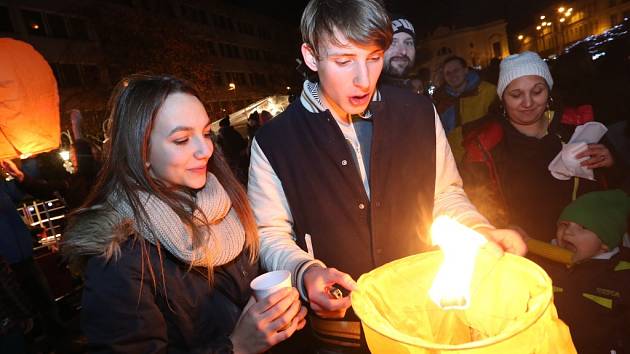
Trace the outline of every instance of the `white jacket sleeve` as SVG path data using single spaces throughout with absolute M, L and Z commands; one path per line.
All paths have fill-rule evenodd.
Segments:
M 252 207 L 258 227 L 260 242 L 260 258 L 262 266 L 265 270 L 289 270 L 293 278 L 293 284 L 297 287 L 304 298 L 306 297 L 302 282 L 303 273 L 308 267 L 314 265 L 325 266 L 321 261 L 315 260 L 313 256 L 301 249 L 296 243 L 291 212 L 283 189 L 279 179 L 255 138 L 251 148 L 248 187 L 248 197 Z
M 462 224 L 472 228 L 485 227 L 494 228 L 483 215 L 482 216 L 468 198 L 463 189 L 463 183 L 459 173 L 450 147 L 444 131 L 438 114 L 434 106 L 436 133 L 436 176 L 435 185 L 434 208 L 433 213 L 434 219 L 441 215 L 446 215 Z

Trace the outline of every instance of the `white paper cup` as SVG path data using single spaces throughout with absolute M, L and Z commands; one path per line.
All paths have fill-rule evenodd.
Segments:
M 250 286 L 257 301 L 265 298 L 283 288 L 288 288 L 292 286 L 291 281 L 291 272 L 284 270 L 277 270 L 279 271 L 274 271 L 263 274 L 251 281 Z

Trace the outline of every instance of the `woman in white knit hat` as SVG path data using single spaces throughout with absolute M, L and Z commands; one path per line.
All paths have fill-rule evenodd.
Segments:
M 595 172 L 593 180 L 576 177 L 566 179 L 557 179 L 549 172 L 548 165 L 561 151 L 564 143 L 568 142 L 575 127 L 561 124 L 559 114 L 555 114 L 550 93 L 554 83 L 547 64 L 533 51 L 507 56 L 501 63 L 497 91 L 503 107 L 502 112 L 483 118 L 481 126 L 467 134 L 464 142 L 466 153 L 461 171 L 466 192 L 482 213 L 490 218 L 494 225 L 519 228 L 527 236 L 547 241 L 554 237 L 557 219 L 563 208 L 579 195 L 591 191 L 603 189 L 611 181 L 610 171 L 615 161 L 609 149 L 604 144 L 592 144 L 576 155 L 576 159 L 583 159 L 582 166 Z
M 72 218 L 64 236 L 63 251 L 84 275 L 85 285 L 82 300 L 81 326 L 92 352 L 157 353 L 217 353 L 221 352 L 258 353 L 287 338 L 303 327 L 306 310 L 301 304 L 296 288 L 285 288 L 256 302 L 250 301 L 250 282 L 258 273 L 257 257 L 259 244 L 255 222 L 244 191 L 230 171 L 220 152 L 214 149 L 210 121 L 197 92 L 189 83 L 169 76 L 134 75 L 120 82 L 110 99 L 110 137 L 103 168 L 86 203 Z

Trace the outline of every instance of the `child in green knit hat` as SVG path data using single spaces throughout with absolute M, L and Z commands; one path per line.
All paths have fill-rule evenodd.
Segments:
M 589 193 L 582 195 L 566 207 L 559 217 L 556 238 L 558 245 L 574 252 L 574 262 L 578 262 L 602 255 L 608 252 L 615 253 L 622 240 L 627 228 L 630 211 L 630 198 L 621 190 L 610 190 Z

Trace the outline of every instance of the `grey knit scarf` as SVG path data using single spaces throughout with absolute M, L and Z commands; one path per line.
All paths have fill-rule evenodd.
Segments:
M 224 188 L 213 174 L 208 173 L 205 187 L 196 193 L 196 203 L 199 209 L 203 211 L 209 223 L 209 227 L 201 227 L 204 242 L 201 247 L 194 248 L 192 242 L 192 232 L 166 203 L 155 196 L 144 192 L 139 192 L 138 196 L 148 215 L 146 222 L 141 222 L 135 217 L 128 201 L 119 195 L 109 199 L 114 208 L 122 217 L 134 220 L 136 231 L 145 239 L 155 245 L 160 244 L 179 259 L 194 266 L 219 266 L 229 262 L 239 255 L 243 248 L 245 240 L 245 232 L 236 212 L 232 207 L 230 198 Z M 197 209 L 194 216 L 202 216 Z

